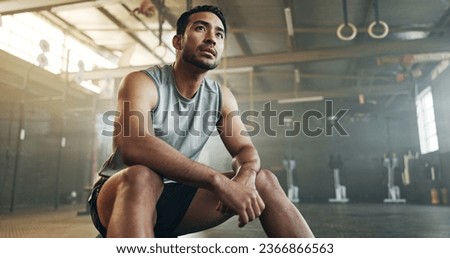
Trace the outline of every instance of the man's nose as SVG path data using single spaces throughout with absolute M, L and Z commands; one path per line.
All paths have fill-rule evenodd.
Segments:
M 216 41 L 214 37 L 214 32 L 210 31 L 208 34 L 207 32 L 204 42 L 211 45 L 216 45 Z

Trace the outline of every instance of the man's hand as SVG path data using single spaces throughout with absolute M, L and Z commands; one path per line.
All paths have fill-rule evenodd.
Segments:
M 247 173 L 239 173 L 231 179 L 226 178 L 218 188 L 216 192 L 218 195 L 220 200 L 216 208 L 223 213 L 233 213 L 239 215 L 239 227 L 245 226 L 248 222 L 252 221 L 260 216 L 265 207 L 265 205 L 258 193 L 255 186 L 256 172 L 249 171 L 250 175 L 249 177 Z
M 135 13 L 138 12 L 139 14 L 143 14 L 148 17 L 150 17 L 154 15 L 156 11 L 156 7 L 154 5 L 151 1 L 152 0 L 142 0 L 140 6 L 132 11 Z

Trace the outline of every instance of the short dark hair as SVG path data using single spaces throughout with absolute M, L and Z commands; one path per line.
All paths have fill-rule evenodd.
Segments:
M 210 12 L 216 15 L 221 21 L 224 27 L 224 31 L 226 35 L 227 29 L 227 27 L 225 17 L 221 9 L 215 6 L 207 5 L 201 5 L 203 6 L 198 6 L 191 9 L 183 13 L 179 18 L 177 22 L 177 35 L 183 35 L 186 29 L 189 19 L 189 17 L 193 14 L 201 12 Z

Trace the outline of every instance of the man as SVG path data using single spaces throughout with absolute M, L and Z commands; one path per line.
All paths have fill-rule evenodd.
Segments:
M 237 115 L 237 103 L 230 90 L 214 81 L 205 78 L 207 71 L 217 67 L 223 52 L 226 33 L 226 23 L 223 14 L 216 6 L 199 6 L 181 15 L 177 23 L 177 32 L 172 42 L 177 53 L 174 65 L 158 66 L 129 74 L 122 80 L 118 95 L 118 115 L 116 119 L 113 154 L 99 173 L 101 178 L 96 184 L 90 199 L 92 219 L 103 237 L 174 237 L 211 228 L 225 221 L 234 215 L 238 215 L 240 228 L 258 217 L 268 237 L 313 237 L 311 230 L 297 209 L 287 198 L 274 175 L 270 171 L 260 168 L 260 159 L 251 139 L 245 135 L 245 127 Z M 223 142 L 232 157 L 233 172 L 220 173 L 209 167 L 196 161 L 212 130 L 204 127 L 211 123 L 216 126 Z

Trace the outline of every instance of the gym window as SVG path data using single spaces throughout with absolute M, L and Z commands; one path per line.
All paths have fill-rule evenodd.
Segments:
M 65 72 L 81 72 L 91 70 L 95 67 L 102 68 L 117 68 L 117 63 L 102 56 L 97 53 L 87 45 L 68 35 L 38 15 L 31 13 L 21 13 L 19 14 L 1 16 L 2 22 L 0 29 L 0 49 L 5 51 L 35 65 L 39 65 L 39 55 L 45 55 L 46 63 L 43 68 L 54 74 L 59 74 Z M 91 81 L 81 81 L 80 85 L 93 91 L 99 93 L 99 87 L 94 85 L 90 85 Z M 41 44 L 41 40 L 45 40 L 49 45 L 48 51 L 43 50 Z M 80 62 L 82 62 L 82 71 L 80 67 Z
M 433 98 L 432 94 L 431 87 L 428 87 L 418 94 L 416 98 L 416 104 L 418 127 L 421 153 L 424 154 L 435 151 L 439 149 L 438 142 L 436 126 L 434 109 Z

